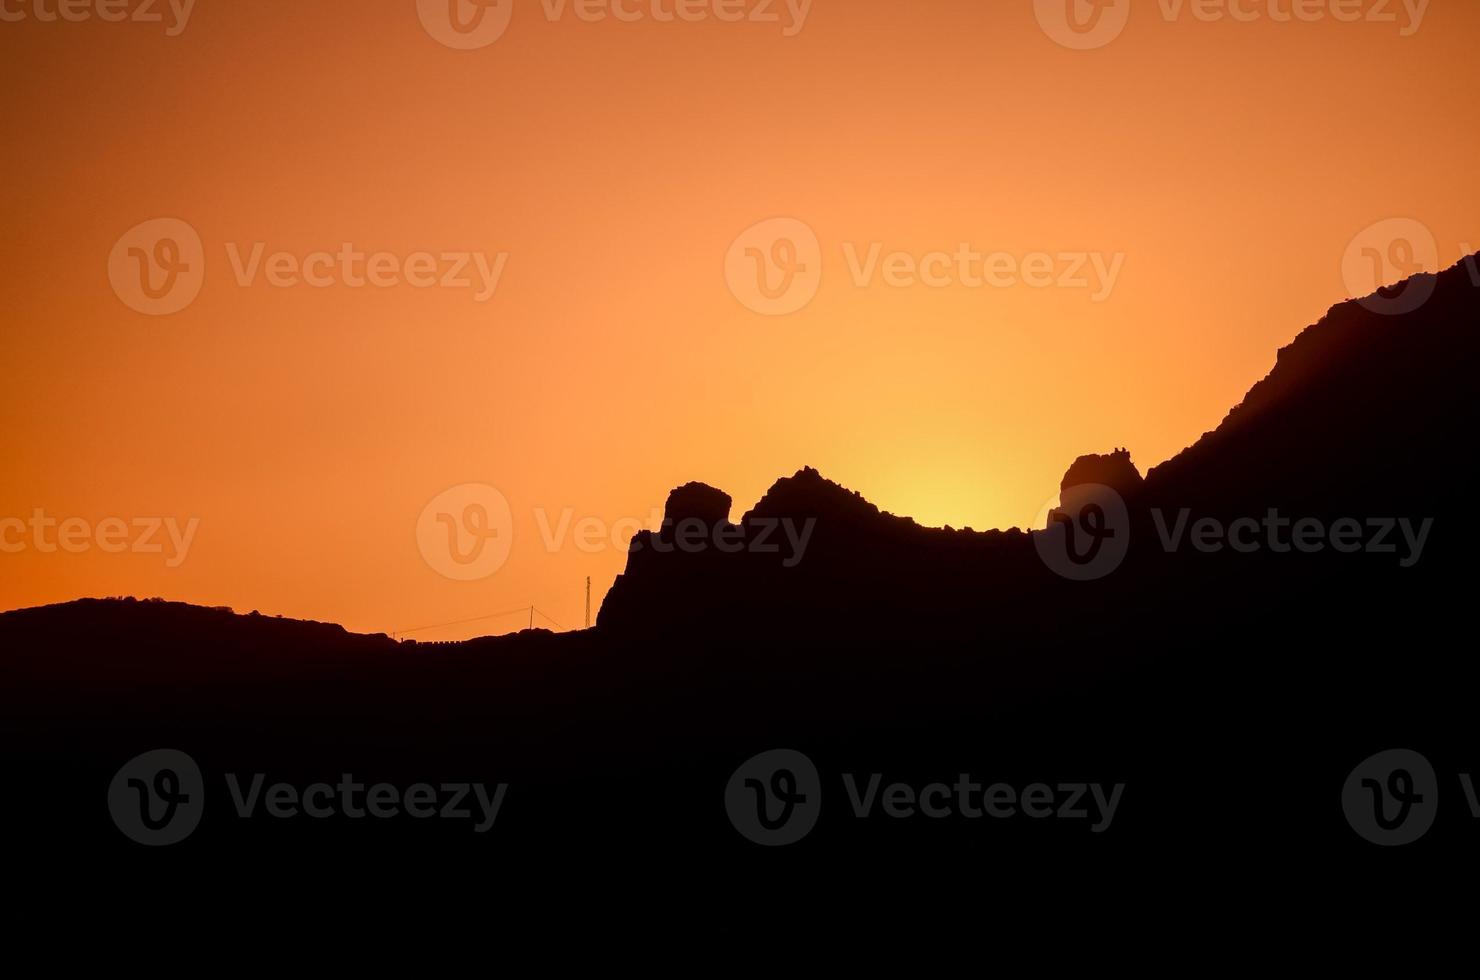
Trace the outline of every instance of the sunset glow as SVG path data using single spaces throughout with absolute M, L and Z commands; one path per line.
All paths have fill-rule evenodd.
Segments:
M 625 563 L 625 540 L 654 522 L 670 489 L 696 479 L 732 494 L 736 520 L 778 479 L 808 465 L 888 510 L 933 526 L 1029 526 L 1077 455 L 1126 446 L 1143 473 L 1212 429 L 1300 330 L 1364 285 L 1451 264 L 1479 247 L 1477 59 L 1480 5 L 1466 0 L 1414 4 L 1315 4 L 1325 17 L 1294 17 L 1290 0 L 1233 3 L 1215 20 L 1176 3 L 1136 3 L 1121 32 L 1102 46 L 1077 51 L 1050 36 L 1034 3 L 856 0 L 760 5 L 759 0 L 695 5 L 519 3 L 496 41 L 457 51 L 424 25 L 416 0 L 163 4 L 160 22 L 53 17 L 55 2 L 0 0 L 4 329 L 1 609 L 128 593 L 336 623 L 363 633 L 457 623 L 415 635 L 427 641 L 520 630 L 528 614 L 472 619 L 535 606 L 537 627 L 581 628 L 589 576 L 594 608 Z M 469 483 L 496 488 L 510 508 L 506 561 L 484 576 L 460 581 L 425 557 L 423 513 L 438 496 Z M 182 222 L 200 238 L 200 291 L 168 316 L 137 312 L 109 271 L 171 256 L 129 252 L 129 230 L 161 218 Z M 767 316 L 735 274 L 752 255 L 793 260 L 821 278 L 795 311 Z M 746 230 L 779 217 L 815 234 L 816 254 L 746 250 Z M 1397 218 L 1419 232 L 1367 248 L 1366 230 Z

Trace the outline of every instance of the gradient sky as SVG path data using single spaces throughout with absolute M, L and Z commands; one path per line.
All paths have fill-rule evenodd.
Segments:
M 1339 18 L 1287 19 L 1292 0 L 1241 0 L 1247 19 L 1200 20 L 1189 5 L 1137 0 L 1120 35 L 1092 51 L 1057 44 L 1028 0 L 815 0 L 799 25 L 778 0 L 779 23 L 687 21 L 653 18 L 654 0 L 626 0 L 638 21 L 550 19 L 539 2 L 519 2 L 503 36 L 483 48 L 453 51 L 422 25 L 415 0 L 199 0 L 176 37 L 165 23 L 41 20 L 56 0 L 4 0 L 0 36 L 0 281 L 4 289 L 2 518 L 198 522 L 185 561 L 149 551 L 44 550 L 17 530 L 0 556 L 0 609 L 99 595 L 150 595 L 389 631 L 535 605 L 565 628 L 581 625 L 586 575 L 598 601 L 626 560 L 620 543 L 679 483 L 700 479 L 733 494 L 737 518 L 777 478 L 809 464 L 887 509 L 935 525 L 1004 527 L 1030 524 L 1075 456 L 1126 445 L 1144 472 L 1215 426 L 1302 327 L 1354 292 L 1349 259 L 1374 223 L 1405 218 L 1431 235 L 1438 265 L 1479 247 L 1480 3 L 1432 0 L 1419 23 L 1395 0 L 1395 22 Z M 481 304 L 466 287 L 241 284 L 229 255 L 271 252 L 507 253 L 496 294 Z M 847 255 L 897 251 L 1119 256 L 1123 264 L 1107 297 L 1078 286 L 854 283 Z M 820 243 L 821 288 L 801 310 L 783 317 L 753 313 L 727 285 L 726 254 L 745 229 L 777 216 L 806 224 Z M 110 286 L 110 252 L 131 227 L 164 217 L 186 221 L 201 237 L 205 276 L 198 298 L 169 317 L 135 313 Z M 507 563 L 470 583 L 444 577 L 418 546 L 417 521 L 432 498 L 467 482 L 497 487 L 513 515 Z M 439 640 L 520 627 L 518 616 L 420 633 Z M 588 517 L 615 531 L 616 543 L 580 548 L 573 525 Z

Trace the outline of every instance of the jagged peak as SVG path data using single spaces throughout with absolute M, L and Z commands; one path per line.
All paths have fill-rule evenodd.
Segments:
M 827 479 L 816 468 L 805 466 L 792 476 L 778 479 L 745 516 L 744 521 L 762 517 L 850 516 L 863 517 L 877 517 L 883 512 L 859 493 Z
M 1268 415 L 1282 411 L 1290 398 L 1307 390 L 1321 374 L 1343 368 L 1402 337 L 1413 345 L 1421 335 L 1440 345 L 1456 331 L 1471 329 L 1465 318 L 1445 317 L 1439 312 L 1451 305 L 1475 302 L 1465 291 L 1480 291 L 1480 253 L 1474 253 L 1438 273 L 1420 273 L 1364 297 L 1351 299 L 1331 306 L 1318 321 L 1304 328 L 1287 344 L 1279 348 L 1270 372 L 1250 387 L 1240 402 L 1229 410 L 1216 428 L 1204 433 L 1197 441 L 1149 471 L 1146 480 L 1156 485 L 1183 469 L 1228 436 Z M 1383 306 L 1410 289 L 1423 291 L 1423 299 L 1410 310 Z
M 1142 476 L 1134 464 L 1128 449 L 1116 448 L 1109 454 L 1088 454 L 1080 456 L 1072 463 L 1061 482 L 1060 489 L 1061 493 L 1073 487 L 1088 484 L 1096 484 L 1110 487 L 1125 496 L 1139 489 L 1143 482 Z
M 702 482 L 692 481 L 671 491 L 665 504 L 664 519 L 665 524 L 675 524 L 686 520 L 697 519 L 710 526 L 728 521 L 733 499 L 726 493 Z

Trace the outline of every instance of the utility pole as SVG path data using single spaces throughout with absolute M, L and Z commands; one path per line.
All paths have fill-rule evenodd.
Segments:
M 530 611 L 529 628 L 532 630 L 534 627 L 534 614 L 535 610 L 533 606 L 530 606 Z
M 591 578 L 588 576 L 586 579 L 585 628 L 590 630 L 591 624 Z

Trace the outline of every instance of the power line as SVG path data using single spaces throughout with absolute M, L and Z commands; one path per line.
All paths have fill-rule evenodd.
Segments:
M 499 618 L 517 613 L 523 613 L 529 611 L 532 607 L 522 606 L 508 611 L 451 622 L 435 624 L 408 629 L 397 630 L 392 633 L 392 637 L 397 637 L 439 628 L 448 627 Z
M 548 614 L 534 606 L 530 605 L 498 613 L 443 623 L 434 624 L 407 629 L 396 630 L 391 633 L 392 637 L 396 638 L 426 631 L 478 622 L 505 617 L 510 615 L 528 613 L 530 617 L 530 628 L 533 628 L 533 621 L 536 614 L 553 625 L 559 630 L 564 631 L 565 627 Z
M 547 614 L 540 610 L 532 606 L 531 609 L 558 629 L 563 631 L 565 629 L 562 625 Z

